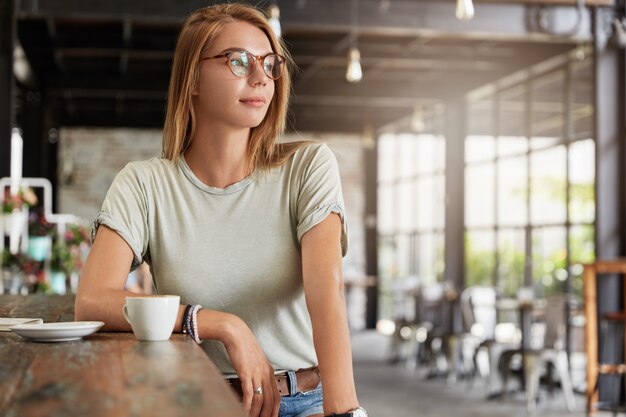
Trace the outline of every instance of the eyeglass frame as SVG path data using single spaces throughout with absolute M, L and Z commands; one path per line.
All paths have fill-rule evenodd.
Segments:
M 280 63 L 281 65 L 285 65 L 286 61 L 285 57 L 279 54 L 272 52 L 267 54 L 263 56 L 257 56 L 249 51 L 243 50 L 231 50 L 225 52 L 225 53 L 209 57 L 200 58 L 200 62 L 201 61 L 220 58 L 226 58 L 230 60 L 230 54 L 243 52 L 249 55 L 253 58 L 252 62 L 252 66 L 250 70 L 246 75 L 242 76 L 237 75 L 227 61 L 227 64 L 232 74 L 239 78 L 249 77 L 255 70 L 257 61 L 261 61 L 261 64 L 263 64 L 263 62 L 267 57 L 271 55 L 275 55 L 281 60 Z M 275 78 L 267 74 L 263 65 L 260 66 L 264 69 L 263 70 L 264 74 L 269 78 L 273 80 L 280 79 L 283 75 L 282 69 L 280 76 Z

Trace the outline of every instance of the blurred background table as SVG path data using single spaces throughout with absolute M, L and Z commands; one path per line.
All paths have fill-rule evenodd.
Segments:
M 130 333 L 108 333 L 100 332 L 76 341 L 53 343 L 32 342 L 11 332 L 0 332 L 0 415 L 25 417 L 51 415 L 76 416 L 204 416 L 243 417 L 245 414 L 235 395 L 223 379 L 222 375 L 201 348 L 190 339 L 175 333 L 168 342 L 140 342 Z M 46 322 L 74 321 L 74 296 L 20 296 L 0 295 L 0 317 L 40 317 Z

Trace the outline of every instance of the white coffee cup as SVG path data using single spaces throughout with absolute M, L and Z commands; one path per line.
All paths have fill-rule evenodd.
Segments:
M 131 325 L 134 334 L 139 340 L 148 341 L 163 341 L 169 339 L 173 331 L 178 313 L 180 302 L 180 296 L 176 295 L 158 295 L 154 296 L 132 296 L 126 297 L 126 303 L 123 308 L 123 312 L 126 319 Z

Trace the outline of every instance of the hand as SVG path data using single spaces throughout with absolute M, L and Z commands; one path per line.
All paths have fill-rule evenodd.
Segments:
M 243 393 L 243 406 L 249 417 L 277 417 L 280 403 L 280 396 L 274 375 L 274 371 L 260 347 L 254 335 L 247 325 L 241 319 L 236 318 L 230 332 L 230 337 L 226 337 L 223 341 L 232 364 L 240 379 Z M 262 387 L 262 394 L 253 392 L 256 387 Z

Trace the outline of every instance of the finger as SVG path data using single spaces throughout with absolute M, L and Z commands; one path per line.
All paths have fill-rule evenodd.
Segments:
M 264 397 L 260 415 L 262 417 L 271 417 L 273 409 L 274 403 L 274 393 L 271 385 L 271 381 L 265 381 L 263 387 L 263 393 Z
M 251 406 L 249 414 L 250 417 L 259 417 L 264 400 L 265 392 L 259 394 L 254 392 L 254 389 L 259 387 L 263 388 L 263 383 L 257 380 L 255 380 L 251 385 L 251 390 L 250 390 L 252 398 L 251 402 Z
M 240 379 L 243 396 L 243 405 L 245 412 L 249 414 L 253 398 L 252 399 L 253 392 L 252 383 L 251 379 L 247 378 L 245 379 Z
M 281 398 L 278 388 L 278 384 L 275 377 L 274 376 L 273 372 L 271 373 L 272 381 L 271 387 L 274 394 L 274 398 L 272 411 L 271 416 L 274 417 L 278 417 L 278 413 L 280 408 Z

